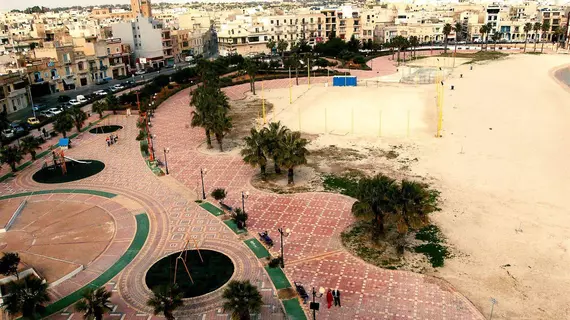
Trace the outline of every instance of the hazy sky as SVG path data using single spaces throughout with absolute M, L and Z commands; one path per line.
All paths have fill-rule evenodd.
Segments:
M 112 4 L 129 4 L 131 0 L 63 0 L 0 0 L 0 10 L 4 11 L 8 11 L 14 9 L 24 9 L 28 7 L 38 6 L 55 7 L 65 7 L 77 5 L 89 5 Z M 154 3 L 157 3 L 161 1 L 151 1 Z

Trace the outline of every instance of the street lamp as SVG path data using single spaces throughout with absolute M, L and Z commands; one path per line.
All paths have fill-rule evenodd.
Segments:
M 242 212 L 245 213 L 245 198 L 246 200 L 249 196 L 249 192 L 247 190 L 246 192 L 242 191 L 241 196 L 242 194 Z
M 319 293 L 318 295 L 314 286 L 312 289 L 313 300 L 311 304 L 310 305 L 310 309 L 313 310 L 313 320 L 316 320 L 316 311 L 319 310 L 319 302 L 318 304 L 315 300 L 317 296 L 318 297 L 321 298 L 325 292 L 325 289 L 322 287 L 319 288 Z
M 164 148 L 165 165 L 166 171 L 167 176 L 169 173 L 168 166 L 167 157 L 167 153 L 169 153 L 169 148 Z
M 207 172 L 207 169 L 203 169 L 201 168 L 200 170 L 202 186 L 202 196 L 204 201 L 206 198 L 206 196 L 204 184 L 204 176 Z
M 152 155 L 153 159 L 156 159 L 154 145 L 154 138 L 156 138 L 156 135 L 150 134 L 151 144 Z
M 290 235 L 291 234 L 291 230 L 288 228 L 285 230 L 283 230 L 283 226 L 282 228 L 278 228 L 278 232 L 280 233 L 281 239 L 280 237 L 281 243 L 281 268 L 284 268 L 284 236 L 286 237 Z

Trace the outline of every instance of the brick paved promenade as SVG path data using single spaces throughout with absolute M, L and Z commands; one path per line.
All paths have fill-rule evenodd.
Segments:
M 73 149 L 65 154 L 77 159 L 95 159 L 105 162 L 106 168 L 101 173 L 83 180 L 49 187 L 70 189 L 79 188 L 111 192 L 120 195 L 114 200 L 132 214 L 146 212 L 150 220 L 150 229 L 147 241 L 140 252 L 128 266 L 106 286 L 115 292 L 112 300 L 116 307 L 108 318 L 133 319 L 149 318 L 149 309 L 144 305 L 151 293 L 144 283 L 145 272 L 158 259 L 174 251 L 181 250 L 186 236 L 196 239 L 202 248 L 210 248 L 223 252 L 232 258 L 236 266 L 235 279 L 249 279 L 262 289 L 264 303 L 261 319 L 282 319 L 283 315 L 267 275 L 254 255 L 220 220 L 196 205 L 200 168 L 208 169 L 205 181 L 207 193 L 218 186 L 229 190 L 227 204 L 240 205 L 240 191 L 250 191 L 245 207 L 250 215 L 249 230 L 252 235 L 267 229 L 276 241 L 275 249 L 280 246 L 276 228 L 283 226 L 293 231 L 285 243 L 286 274 L 291 281 L 302 281 L 308 290 L 311 286 L 340 289 L 343 294 L 343 308 L 327 309 L 323 304 L 318 316 L 323 319 L 482 319 L 481 315 L 470 302 L 443 281 L 417 274 L 382 269 L 371 266 L 348 254 L 341 246 L 339 235 L 353 220 L 349 210 L 354 200 L 338 194 L 318 193 L 279 195 L 256 190 L 248 182 L 257 171 L 242 162 L 240 157 L 232 154 L 208 155 L 196 150 L 204 141 L 204 130 L 188 128 L 190 120 L 189 90 L 184 90 L 169 99 L 159 108 L 153 121 L 156 155 L 162 160 L 162 148 L 169 148 L 169 176 L 157 177 L 150 171 L 141 157 L 134 117 L 111 116 L 109 123 L 124 126 L 119 133 L 119 143 L 111 147 L 106 147 L 104 135 L 80 134 Z M 181 319 L 222 319 L 220 291 L 202 297 L 189 300 L 179 315 Z M 0 195 L 49 188 L 32 181 L 31 176 L 42 164 L 37 162 L 14 177 L 0 184 Z M 388 74 L 393 67 L 386 56 L 374 60 L 374 70 L 368 74 L 376 77 L 376 68 Z M 242 99 L 248 88 L 247 84 L 224 89 L 232 99 Z M 265 81 L 266 88 L 280 88 L 288 85 L 288 80 Z M 55 319 L 69 319 L 69 313 L 61 312 L 51 317 Z M 322 78 L 310 80 L 317 82 L 327 80 Z

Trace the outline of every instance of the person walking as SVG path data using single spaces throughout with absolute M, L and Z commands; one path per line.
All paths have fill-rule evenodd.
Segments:
M 330 309 L 332 305 L 333 301 L 333 297 L 331 289 L 328 289 L 326 297 L 328 308 Z
M 108 137 L 106 138 L 106 142 L 108 146 L 109 148 L 110 146 L 110 138 Z
M 340 297 L 341 294 L 339 290 L 337 289 L 336 289 L 332 291 L 332 293 L 334 300 L 334 305 L 339 307 L 341 306 Z

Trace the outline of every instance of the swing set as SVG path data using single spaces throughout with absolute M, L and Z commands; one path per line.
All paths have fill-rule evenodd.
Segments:
M 187 264 L 186 263 L 190 240 L 186 239 L 183 249 L 180 253 L 176 259 L 175 264 L 175 266 L 173 284 L 177 284 L 177 275 L 178 265 L 179 261 L 181 261 L 190 280 L 193 285 L 195 283 L 194 282 Z M 203 259 L 201 255 L 199 247 L 197 241 L 194 239 L 192 239 L 199 256 L 202 263 L 204 263 Z

